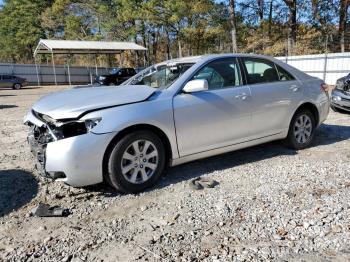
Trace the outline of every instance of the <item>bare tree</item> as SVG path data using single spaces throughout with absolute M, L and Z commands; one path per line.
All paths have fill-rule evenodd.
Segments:
M 269 37 L 271 38 L 272 33 L 272 29 L 273 15 L 273 0 L 271 0 L 269 6 L 269 12 L 268 33 Z
M 264 18 L 264 0 L 257 0 L 258 6 L 258 12 L 260 21 L 262 21 Z
M 288 7 L 289 11 L 289 18 L 288 22 L 289 26 L 288 45 L 288 55 L 291 55 L 291 52 L 295 45 L 297 36 L 297 18 L 296 20 L 297 15 L 296 0 L 283 0 Z
M 340 46 L 341 52 L 345 52 L 345 36 L 347 17 L 347 12 L 349 5 L 350 1 L 348 0 L 340 0 L 339 19 L 339 32 Z
M 235 12 L 235 2 L 234 0 L 230 0 L 229 3 L 230 18 L 231 30 L 232 45 L 232 49 L 233 53 L 236 53 L 238 51 L 237 46 L 237 34 L 236 29 Z

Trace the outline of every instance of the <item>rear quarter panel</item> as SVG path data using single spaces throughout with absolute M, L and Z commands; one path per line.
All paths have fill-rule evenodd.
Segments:
M 304 92 L 304 97 L 305 97 L 302 102 L 309 102 L 313 104 L 317 107 L 319 115 L 319 121 L 317 124 L 319 125 L 326 120 L 327 116 L 328 116 L 330 104 L 329 95 L 325 93 L 325 92 L 321 90 L 321 84 L 324 83 L 323 80 L 317 78 L 311 77 L 308 79 L 306 79 L 302 81 Z

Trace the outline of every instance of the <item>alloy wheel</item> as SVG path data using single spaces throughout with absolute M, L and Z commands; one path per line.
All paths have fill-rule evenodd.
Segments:
M 121 165 L 122 174 L 127 181 L 134 184 L 140 184 L 145 182 L 151 178 L 154 174 L 157 168 L 159 159 L 158 155 L 158 151 L 154 144 L 147 140 L 136 140 L 127 147 L 122 156 Z
M 301 114 L 296 120 L 294 126 L 294 135 L 297 142 L 297 143 L 302 144 L 307 143 L 311 137 L 312 135 L 313 128 L 312 125 L 312 121 L 308 115 L 304 114 Z

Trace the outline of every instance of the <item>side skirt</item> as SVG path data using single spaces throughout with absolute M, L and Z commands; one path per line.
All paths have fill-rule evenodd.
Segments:
M 253 146 L 261 144 L 272 141 L 286 138 L 288 133 L 288 129 L 286 132 L 283 132 L 265 137 L 260 138 L 249 141 L 223 147 L 222 147 L 215 149 L 194 154 L 189 155 L 178 158 L 171 161 L 171 166 L 174 166 L 182 164 L 196 160 L 213 156 L 233 151 Z

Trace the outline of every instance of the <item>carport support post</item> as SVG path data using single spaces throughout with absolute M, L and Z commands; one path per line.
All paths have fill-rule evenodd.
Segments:
M 97 57 L 96 53 L 94 57 L 95 61 L 95 73 L 97 77 L 98 74 L 97 61 Z
M 34 55 L 34 60 L 36 69 L 37 81 L 39 87 L 40 85 L 39 73 L 38 69 L 36 57 Z
M 120 62 L 122 68 L 124 65 L 124 56 L 123 51 L 121 51 L 120 56 Z
M 67 65 L 68 77 L 69 85 L 71 85 L 71 81 L 70 68 L 69 61 L 70 63 L 70 57 L 68 54 L 67 59 Z
M 57 79 L 55 67 L 54 56 L 52 51 L 51 53 L 52 63 L 54 75 L 55 85 L 57 85 Z

